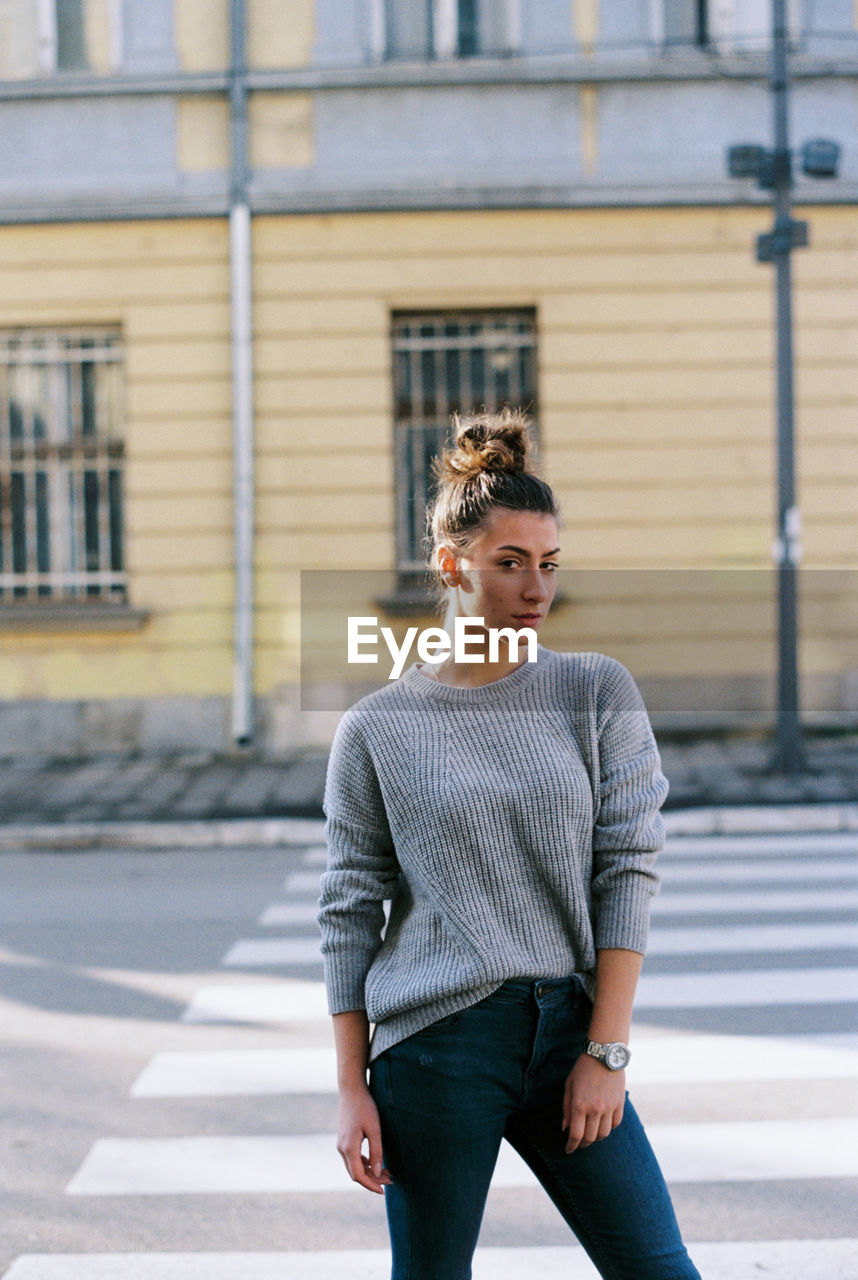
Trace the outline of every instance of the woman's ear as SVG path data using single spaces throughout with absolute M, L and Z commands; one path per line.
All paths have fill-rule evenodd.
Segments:
M 454 586 L 458 584 L 458 566 L 456 558 L 451 548 L 447 546 L 440 546 L 436 555 L 436 562 L 440 576 L 446 586 Z

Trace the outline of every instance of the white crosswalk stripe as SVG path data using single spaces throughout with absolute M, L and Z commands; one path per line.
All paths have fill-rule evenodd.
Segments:
M 858 886 L 850 888 L 779 890 L 773 889 L 762 892 L 747 892 L 738 897 L 735 893 L 662 891 L 653 901 L 653 915 L 657 923 L 659 916 L 676 914 L 691 915 L 710 915 L 724 912 L 736 915 L 775 913 L 841 913 L 858 910 Z M 270 904 L 256 922 L 261 927 L 315 927 L 318 908 L 316 902 L 292 901 Z
M 194 995 L 182 1015 L 182 1021 L 193 1023 L 229 1022 L 269 1024 L 282 1024 L 327 1018 L 328 1014 L 324 985 L 320 982 L 292 982 L 278 981 L 262 985 L 214 985 L 201 987 Z
M 754 860 L 748 858 L 740 860 L 727 859 L 716 861 L 682 860 L 670 865 L 669 873 L 671 885 L 693 882 L 712 885 L 713 889 L 722 889 L 727 884 L 739 885 L 752 883 L 761 888 L 767 885 L 779 886 L 787 882 L 803 882 L 811 889 L 823 882 L 836 882 L 852 888 L 858 884 L 858 863 L 854 857 L 811 860 L 788 859 Z
M 647 950 L 651 956 L 690 954 L 808 950 L 858 948 L 858 926 L 852 923 L 786 924 L 696 926 L 692 928 L 652 928 Z M 319 964 L 319 940 L 314 937 L 249 939 L 236 942 L 221 961 L 227 967 L 283 967 Z
M 736 915 L 776 913 L 817 913 L 854 912 L 858 907 L 858 887 L 850 888 L 839 887 L 823 889 L 798 889 L 786 890 L 770 889 L 764 892 L 725 893 L 711 890 L 700 893 L 665 890 L 653 901 L 653 914 L 655 918 L 668 914 L 701 915 L 721 913 Z
M 635 1002 L 637 1011 L 674 1008 L 718 1008 L 792 1004 L 813 1005 L 836 1004 L 858 1000 L 858 967 L 843 968 L 746 970 L 666 974 L 643 974 Z
M 6 1276 L 6 1280 L 389 1280 L 390 1262 L 387 1250 L 357 1250 L 237 1253 L 38 1255 L 18 1259 Z M 748 1242 L 692 1243 L 689 1247 L 706 1280 L 753 1280 L 769 1274 L 783 1280 L 855 1280 L 858 1238 L 809 1240 L 759 1240 Z M 559 1247 L 478 1248 L 474 1259 L 473 1280 L 517 1280 L 536 1275 L 542 1280 L 593 1280 L 596 1273 L 580 1246 Z
M 805 861 L 847 855 L 855 859 L 858 830 L 822 833 L 816 832 L 781 832 L 771 835 L 717 835 L 708 837 L 705 841 L 693 836 L 668 835 L 663 862 L 689 857 L 697 859 L 701 857 L 701 844 L 705 844 L 706 855 L 714 865 L 725 858 L 744 857 L 755 860 L 790 856 Z
M 701 1084 L 736 1090 L 828 1080 L 840 1091 L 858 1079 L 858 1028 L 847 1016 L 858 1004 L 858 966 L 814 956 L 856 947 L 858 934 L 847 914 L 858 905 L 858 834 L 834 832 L 824 837 L 671 837 L 663 862 L 664 884 L 654 908 L 650 953 L 655 963 L 640 979 L 629 1086 L 663 1091 L 663 1115 L 669 1116 L 670 1090 Z M 282 900 L 269 904 L 256 923 L 268 936 L 239 938 L 221 960 L 231 979 L 198 988 L 180 1019 L 190 1026 L 268 1028 L 314 1038 L 299 1047 L 211 1048 L 157 1053 L 130 1089 L 134 1099 L 329 1097 L 335 1093 L 336 1077 L 315 920 L 324 846 L 312 845 L 285 879 Z M 74 1197 L 346 1193 L 352 1190 L 329 1133 L 255 1134 L 251 1132 L 150 1138 L 103 1138 L 95 1143 L 66 1189 Z M 646 1124 L 669 1181 L 676 1186 L 817 1184 L 858 1177 L 858 1096 L 852 1113 L 711 1119 L 702 1114 L 685 1123 Z M 5 1280 L 252 1280 L 381 1280 L 389 1274 L 388 1251 L 371 1248 L 331 1252 L 59 1255 L 20 1257 Z M 706 1280 L 747 1280 L 767 1272 L 788 1280 L 858 1280 L 858 1239 L 719 1240 L 689 1246 Z M 474 1280 L 501 1280 L 533 1273 L 547 1280 L 592 1280 L 596 1271 L 579 1247 L 478 1249 Z M 723 1030 L 731 1022 L 747 1025 L 746 1009 L 800 1007 L 808 1019 L 829 1010 L 846 1012 L 835 1034 L 828 1020 L 819 1033 L 750 1035 Z M 533 1195 L 534 1176 L 505 1144 L 491 1194 L 514 1188 Z M 300 966 L 306 979 L 245 974 L 238 970 L 291 968 Z M 670 1011 L 671 1026 L 658 1024 L 659 1011 Z M 695 1029 L 711 1014 L 711 1030 Z
M 702 1035 L 694 1036 L 646 1035 L 646 1028 L 634 1027 L 634 1085 L 658 1085 L 688 1083 L 721 1083 L 759 1080 L 858 1079 L 858 1036 L 800 1036 L 791 1038 Z M 335 1054 L 332 1047 L 299 1049 L 174 1052 L 158 1053 L 138 1077 L 131 1089 L 133 1097 L 192 1097 L 336 1092 Z
M 103 1139 L 97 1142 L 66 1190 L 73 1195 L 140 1195 L 277 1192 L 282 1193 L 328 1192 L 343 1189 L 343 1169 L 330 1133 L 292 1136 L 188 1137 L 169 1139 Z M 817 1120 L 650 1125 L 647 1133 L 669 1182 L 696 1182 L 858 1177 L 858 1118 Z M 503 1143 L 492 1183 L 494 1188 L 517 1188 L 537 1185 L 533 1174 L 511 1147 Z M 357 1192 L 363 1191 L 354 1183 L 347 1184 Z
M 257 922 L 260 927 L 288 927 L 293 926 L 306 927 L 315 926 L 318 907 L 315 902 L 298 902 L 280 902 L 272 904 L 261 914 Z
M 858 926 L 853 922 L 843 924 L 828 922 L 821 924 L 814 924 L 699 925 L 689 928 L 652 928 L 648 953 L 655 956 L 671 954 L 782 951 L 858 948 Z
M 284 889 L 287 894 L 306 894 L 318 899 L 320 887 L 320 870 L 306 869 L 304 870 L 291 872 L 284 882 Z
M 320 961 L 319 941 L 316 937 L 300 938 L 273 938 L 240 940 L 233 945 L 223 958 L 222 963 L 225 967 L 281 967 L 299 965 L 318 965 Z

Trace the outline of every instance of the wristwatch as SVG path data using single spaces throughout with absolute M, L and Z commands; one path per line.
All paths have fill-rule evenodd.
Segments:
M 603 1044 L 588 1040 L 586 1046 L 586 1053 L 600 1061 L 611 1071 L 623 1070 L 629 1063 L 631 1056 L 628 1046 L 620 1042 L 615 1042 Z

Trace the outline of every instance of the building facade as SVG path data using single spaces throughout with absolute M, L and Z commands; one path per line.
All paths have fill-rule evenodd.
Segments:
M 275 750 L 326 742 L 337 716 L 322 696 L 336 681 L 300 597 L 354 583 L 354 609 L 397 627 L 430 618 L 420 566 L 422 523 L 431 465 L 454 409 L 524 403 L 536 422 L 543 468 L 561 503 L 568 576 L 543 638 L 555 648 L 603 648 L 628 663 L 644 689 L 657 724 L 767 724 L 772 718 L 775 613 L 772 563 L 775 481 L 772 273 L 754 260 L 753 239 L 772 224 L 767 193 L 725 172 L 729 144 L 771 141 L 767 0 L 288 0 L 0 0 L 0 130 L 6 132 L 0 194 L 0 753 L 88 754 L 112 750 L 221 749 L 236 740 Z M 799 504 L 803 515 L 801 689 L 807 721 L 840 725 L 858 720 L 858 362 L 858 15 L 849 0 L 791 4 L 792 141 L 832 137 L 844 148 L 836 180 L 795 179 L 795 200 L 811 225 L 811 247 L 794 254 Z

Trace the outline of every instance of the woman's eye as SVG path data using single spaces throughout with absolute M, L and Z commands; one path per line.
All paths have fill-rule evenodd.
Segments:
M 517 568 L 521 567 L 520 563 L 516 560 L 505 560 L 499 563 L 499 567 L 506 568 L 508 567 Z M 553 572 L 557 570 L 558 566 L 555 562 L 547 562 L 541 566 L 541 570 Z

